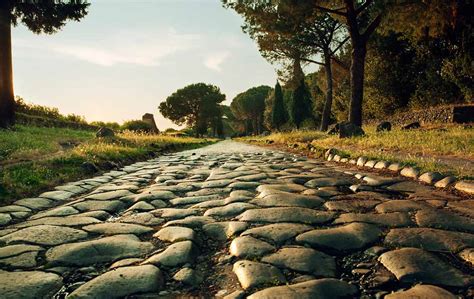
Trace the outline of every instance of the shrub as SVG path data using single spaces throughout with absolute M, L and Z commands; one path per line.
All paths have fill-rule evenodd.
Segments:
M 126 130 L 138 132 L 144 132 L 148 133 L 152 131 L 152 126 L 148 123 L 144 121 L 140 120 L 131 120 L 124 122 L 124 123 L 121 127 L 122 130 Z

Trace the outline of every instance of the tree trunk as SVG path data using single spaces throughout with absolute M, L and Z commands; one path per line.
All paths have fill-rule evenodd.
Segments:
M 366 53 L 366 41 L 353 42 L 352 60 L 350 72 L 351 90 L 351 96 L 350 109 L 349 122 L 358 126 L 362 126 L 362 106 L 363 100 L 364 78 L 364 73 Z
M 321 131 L 326 131 L 328 128 L 330 120 L 331 112 L 333 97 L 333 84 L 332 71 L 331 58 L 328 52 L 324 54 L 325 63 L 326 81 L 327 81 L 326 92 L 326 99 L 323 110 L 320 128 Z
M 9 9 L 3 5 L 0 5 L 0 128 L 8 128 L 14 124 L 15 116 L 15 107 L 13 83 L 12 54 L 11 39 L 11 18 Z

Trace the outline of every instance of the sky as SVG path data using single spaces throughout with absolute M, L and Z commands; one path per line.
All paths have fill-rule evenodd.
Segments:
M 239 93 L 256 86 L 263 85 L 273 86 L 276 81 L 275 68 L 260 56 L 256 44 L 240 29 L 244 21 L 234 11 L 223 8 L 220 0 L 90 0 L 89 14 L 80 22 L 70 22 L 59 32 L 53 35 L 35 35 L 22 26 L 15 27 L 12 32 L 15 93 L 29 102 L 58 108 L 64 114 L 72 113 L 85 116 L 88 121 L 115 121 L 121 123 L 126 120 L 139 119 L 146 113 L 153 113 L 159 129 L 178 127 L 170 121 L 162 117 L 157 108 L 159 104 L 175 91 L 189 84 L 201 82 L 216 85 L 226 94 L 227 104 Z

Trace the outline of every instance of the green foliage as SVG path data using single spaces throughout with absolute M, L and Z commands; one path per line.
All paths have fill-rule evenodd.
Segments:
M 189 127 L 193 127 L 196 135 L 201 135 L 205 133 L 209 127 L 216 127 L 219 123 L 216 118 L 222 117 L 221 108 L 219 104 L 225 100 L 225 95 L 221 93 L 220 89 L 215 86 L 202 83 L 198 83 L 189 85 L 175 92 L 159 105 L 159 110 L 162 115 L 179 125 L 185 124 Z
M 286 122 L 287 118 L 284 101 L 282 89 L 278 81 L 275 87 L 274 96 L 274 98 L 271 113 L 271 122 L 272 128 L 276 128 L 278 131 L 282 125 Z
M 298 129 L 303 121 L 308 118 L 312 118 L 312 107 L 311 98 L 305 83 L 304 79 L 302 79 L 296 89 L 293 91 L 290 103 L 288 109 L 290 122 Z
M 119 130 L 121 126 L 116 122 L 108 122 L 98 121 L 94 121 L 89 124 L 92 125 L 96 127 L 106 127 L 115 130 Z
M 124 123 L 121 127 L 122 130 L 127 130 L 137 132 L 141 132 L 148 133 L 152 132 L 153 128 L 150 123 L 140 120 L 131 120 L 124 122 Z
M 244 133 L 247 134 L 253 133 L 254 134 L 259 134 L 263 131 L 263 127 L 265 104 L 265 100 L 272 89 L 267 86 L 261 86 L 257 87 L 251 88 L 244 92 L 239 94 L 232 100 L 231 107 L 232 112 L 237 119 L 244 122 Z
M 30 30 L 35 33 L 44 33 L 49 34 L 54 33 L 61 29 L 69 20 L 78 21 L 87 15 L 89 5 L 88 1 L 78 0 L 70 0 L 66 1 L 62 0 L 48 1 L 34 1 L 12 0 L 10 1 L 2 1 L 2 5 L 0 5 L 0 9 L 8 8 L 11 12 L 12 22 L 15 25 L 22 23 Z

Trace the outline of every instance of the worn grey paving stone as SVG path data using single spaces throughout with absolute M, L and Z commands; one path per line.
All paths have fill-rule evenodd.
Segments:
M 30 213 L 31 211 L 32 210 L 28 208 L 23 206 L 15 205 L 10 205 L 6 206 L 0 207 L 0 213 L 20 212 L 26 212 Z
M 422 299 L 457 299 L 458 297 L 446 290 L 437 286 L 429 285 L 421 285 L 419 284 L 409 289 L 396 292 L 389 294 L 384 297 L 386 299 L 415 299 L 413 298 Z
M 115 190 L 117 191 L 112 191 L 92 194 L 85 197 L 86 199 L 97 200 L 107 200 L 118 199 L 125 196 L 132 196 L 135 194 L 127 190 Z
M 213 194 L 215 195 L 198 196 L 188 197 L 182 197 L 173 199 L 169 201 L 171 204 L 176 206 L 183 205 L 195 204 L 204 202 L 212 200 L 221 199 L 223 195 L 219 195 Z
M 18 244 L 17 245 L 13 245 L 2 247 L 0 249 L 0 259 L 19 255 L 23 253 L 30 252 L 34 252 L 43 250 L 43 248 L 39 246 L 34 245 L 30 245 Z
M 199 253 L 199 251 L 196 246 L 192 241 L 179 241 L 181 242 L 174 243 L 169 246 L 163 251 L 152 256 L 143 262 L 145 263 L 149 263 L 157 265 L 157 266 L 174 267 L 194 262 L 194 260 Z
M 73 215 L 65 217 L 46 217 L 33 220 L 30 220 L 16 224 L 15 227 L 22 228 L 26 227 L 30 227 L 38 225 L 46 225 L 69 226 L 79 226 L 92 224 L 101 223 L 101 221 L 95 218 L 91 217 L 85 217 L 77 215 Z
M 130 183 L 126 183 L 126 184 L 117 185 L 113 184 L 110 184 L 102 185 L 95 190 L 95 192 L 105 192 L 123 190 L 130 190 L 134 191 L 140 189 L 134 184 Z M 104 184 L 104 180 L 99 181 Z M 105 181 L 106 183 L 108 180 Z
M 50 192 L 45 192 L 39 195 L 40 198 L 44 198 L 53 200 L 58 201 L 65 201 L 71 199 L 75 194 L 70 192 L 64 191 L 48 191 Z
M 173 199 L 177 197 L 173 192 L 169 191 L 159 191 L 145 190 L 139 194 L 135 195 L 134 196 L 134 201 L 136 202 L 143 201 L 164 200 L 169 200 Z
M 83 212 L 81 213 L 68 216 L 68 220 L 69 219 L 77 217 L 86 217 L 95 218 L 98 220 L 104 221 L 112 217 L 108 212 L 100 210 L 96 210 L 96 211 Z
M 151 204 L 144 201 L 142 201 L 136 203 L 126 210 L 126 212 L 133 211 L 148 211 L 155 210 L 156 208 L 155 206 Z M 163 202 L 162 208 L 166 206 L 166 203 Z
M 446 286 L 463 287 L 474 284 L 474 277 L 467 275 L 430 253 L 421 249 L 407 247 L 383 253 L 378 260 L 391 272 L 395 275 L 398 280 L 402 282 L 412 283 L 419 282 Z
M 472 266 L 474 266 L 474 248 L 468 248 L 466 249 L 465 249 L 459 253 L 459 257 Z
M 31 220 L 47 217 L 66 216 L 77 214 L 80 212 L 76 209 L 70 206 L 61 206 L 48 211 L 38 213 L 30 217 Z
M 308 189 L 301 185 L 297 184 L 263 184 L 258 187 L 257 190 L 260 194 L 259 197 L 263 197 L 274 193 L 285 192 L 289 192 L 293 193 L 302 192 Z
M 223 222 L 217 222 L 206 224 L 202 227 L 203 231 L 210 237 L 217 240 L 224 241 L 245 230 L 249 226 L 247 222 L 233 221 L 227 221 Z
M 23 206 L 28 208 L 32 210 L 40 210 L 52 207 L 57 204 L 55 201 L 49 199 L 41 198 L 25 198 L 14 202 L 15 205 Z
M 223 199 L 215 199 L 217 200 L 212 200 L 199 203 L 192 206 L 189 208 L 196 209 L 205 209 L 210 208 L 219 207 L 223 206 L 227 204 Z
M 236 275 L 243 289 L 247 289 L 263 285 L 277 284 L 281 284 L 286 282 L 285 276 L 281 273 L 279 269 L 271 265 L 247 260 L 243 260 L 235 263 L 233 267 L 233 271 Z
M 33 251 L 29 252 L 26 252 L 19 255 L 0 259 L 0 265 L 10 267 L 12 267 L 16 269 L 27 269 L 34 268 L 37 264 L 36 259 L 38 255 L 38 251 Z
M 46 259 L 49 266 L 55 266 L 60 265 L 83 266 L 92 265 L 98 263 L 109 262 L 113 262 L 120 259 L 143 256 L 151 252 L 155 248 L 150 242 L 142 242 L 134 235 L 115 235 L 94 240 L 60 245 L 49 249 L 46 253 Z
M 234 182 L 230 184 L 229 183 L 228 187 L 233 189 L 234 190 L 254 190 L 261 184 L 257 182 Z
M 444 209 L 431 209 L 429 210 L 421 210 L 417 212 L 415 216 L 417 224 L 421 227 L 428 227 L 463 231 L 474 232 L 474 219 L 467 217 L 458 215 Z
M 295 207 L 316 208 L 320 207 L 323 203 L 322 199 L 316 196 L 311 196 L 286 192 L 280 192 L 278 193 L 270 194 L 262 198 L 257 198 L 250 201 L 250 203 L 258 205 L 264 207 L 291 207 L 291 206 Z
M 234 239 L 231 244 L 229 249 L 231 254 L 237 257 L 244 258 L 257 258 L 262 256 L 267 253 L 274 251 L 275 247 L 266 242 L 262 241 L 250 236 L 242 236 Z
M 163 285 L 163 275 L 158 267 L 151 265 L 141 265 L 143 266 L 122 267 L 105 273 L 82 285 L 70 294 L 67 298 L 121 298 L 135 294 L 150 292 L 156 292 L 162 289 Z
M 343 193 L 338 191 L 324 190 L 308 189 L 304 191 L 301 193 L 305 195 L 319 196 L 317 197 L 329 198 L 335 196 L 337 196 L 343 194 Z
M 416 182 L 410 181 L 402 181 L 404 182 L 396 183 L 385 188 L 392 191 L 405 192 L 411 193 L 418 192 L 423 192 L 430 191 L 433 189 L 431 188 L 423 185 Z
M 358 200 L 353 199 L 349 200 L 333 200 L 324 202 L 324 207 L 331 211 L 357 212 L 365 211 L 370 210 L 375 206 L 381 202 L 377 200 Z
M 351 194 L 342 194 L 332 197 L 331 196 L 331 200 L 337 201 L 342 200 L 370 200 L 385 201 L 390 198 L 390 195 L 378 192 L 368 191 L 361 191 Z
M 83 193 L 87 191 L 87 189 L 80 186 L 76 185 L 69 184 L 69 185 L 56 186 L 54 189 L 58 191 L 65 191 L 76 194 L 76 195 L 79 194 Z
M 256 209 L 248 210 L 235 218 L 239 219 L 240 221 L 255 222 L 296 222 L 310 224 L 316 224 L 328 222 L 334 218 L 334 212 L 318 211 L 306 208 L 296 207 L 277 207 L 275 208 L 268 208 Z
M 402 212 L 410 212 L 419 210 L 427 208 L 429 208 L 429 206 L 420 201 L 406 200 L 392 200 L 380 204 L 375 207 L 375 210 L 379 213 Z
M 221 188 L 226 187 L 233 182 L 229 179 L 222 179 L 220 180 L 216 180 L 206 181 L 201 184 L 201 188 Z
M 105 223 L 102 223 L 84 226 L 82 229 L 89 232 L 94 233 L 106 235 L 129 234 L 139 235 L 151 232 L 154 229 L 142 225 L 125 223 L 120 223 L 109 222 Z
M 200 272 L 191 268 L 183 268 L 177 272 L 173 277 L 173 279 L 179 282 L 192 286 L 198 286 L 204 279 Z
M 41 245 L 56 245 L 76 241 L 87 237 L 88 235 L 85 231 L 73 228 L 60 226 L 46 225 L 39 225 L 35 226 L 29 227 L 13 232 L 0 238 L 0 242 L 3 242 L 7 244 L 10 244 L 14 242 L 26 242 Z
M 382 235 L 382 231 L 375 225 L 363 223 L 352 223 L 339 227 L 324 229 L 318 229 L 306 232 L 301 234 L 296 237 L 297 242 L 309 245 L 316 248 L 323 248 L 334 249 L 340 251 L 355 250 L 364 248 L 377 241 Z
M 474 218 L 474 199 L 469 199 L 471 200 L 464 200 L 452 202 L 448 202 L 447 207 L 459 213 L 463 214 L 472 218 Z
M 0 226 L 6 225 L 10 223 L 12 219 L 12 217 L 8 214 L 4 213 L 0 213 Z
M 339 224 L 355 222 L 362 222 L 392 227 L 403 227 L 415 225 L 414 224 L 409 214 L 405 212 L 394 212 L 392 213 L 384 213 L 380 214 L 372 213 L 349 213 L 341 214 L 334 222 L 335 224 Z
M 247 190 L 237 190 L 230 192 L 229 197 L 239 197 L 252 198 L 254 197 L 254 193 Z
M 258 207 L 254 205 L 249 203 L 235 202 L 237 203 L 231 203 L 227 205 L 221 207 L 217 207 L 209 209 L 204 213 L 204 216 L 221 217 L 231 217 L 239 214 L 246 210 L 251 209 L 257 208 Z
M 243 236 L 248 235 L 261 238 L 272 241 L 278 244 L 282 243 L 294 237 L 299 234 L 313 229 L 313 227 L 308 225 L 303 224 L 289 223 L 277 223 L 258 227 L 252 228 L 245 231 L 241 234 Z
M 326 177 L 328 178 L 321 178 L 313 179 L 305 183 L 305 186 L 311 188 L 327 187 L 332 186 L 349 186 L 353 184 L 353 181 L 352 181 L 348 179 L 331 177 Z
M 215 194 L 220 195 L 227 194 L 231 192 L 231 188 L 206 188 L 195 191 L 188 192 L 184 195 L 186 195 L 186 197 L 198 196 L 217 195 Z
M 157 226 L 163 223 L 165 220 L 154 216 L 153 214 L 145 212 L 141 213 L 128 213 L 122 216 L 118 221 L 120 222 L 127 223 L 131 223 L 143 225 L 148 226 Z
M 191 228 L 199 228 L 205 225 L 210 223 L 215 222 L 215 219 L 211 217 L 207 216 L 189 216 L 183 219 L 173 220 L 168 222 L 164 224 L 164 227 L 171 226 L 183 226 Z
M 331 278 L 323 278 L 325 279 L 312 280 L 300 283 L 274 287 L 268 288 L 254 293 L 247 297 L 249 299 L 271 299 L 275 298 L 296 299 L 311 299 L 315 298 L 322 299 L 353 298 L 358 294 L 358 290 L 355 286 L 339 280 Z
M 320 277 L 336 277 L 336 263 L 334 258 L 326 254 L 310 248 L 300 247 L 285 247 L 272 254 L 266 256 L 261 259 L 262 262 L 272 264 L 280 268 L 287 268 L 296 271 L 311 274 Z
M 371 174 L 370 175 L 364 176 L 363 180 L 367 185 L 375 187 L 385 186 L 388 185 L 392 185 L 401 181 L 401 179 L 397 178 L 388 177 L 384 177 Z
M 171 219 L 181 219 L 190 216 L 194 216 L 200 213 L 197 209 L 188 208 L 190 209 L 169 208 L 161 208 L 163 209 L 159 209 L 151 211 L 152 214 L 157 216 L 160 217 Z
M 387 235 L 384 241 L 386 245 L 398 247 L 418 247 L 429 251 L 450 252 L 457 252 L 467 247 L 474 247 L 474 234 L 428 228 L 402 228 L 398 229 L 391 229 Z
M 37 271 L 23 271 L 9 272 L 0 270 L 0 293 L 2 298 L 9 299 L 23 299 L 50 298 L 62 288 L 62 278 L 56 274 Z
M 154 234 L 153 237 L 154 237 L 166 242 L 173 242 L 189 240 L 191 241 L 195 240 L 196 236 L 195 232 L 192 229 L 184 227 L 177 227 L 169 226 L 164 228 L 163 228 Z
M 73 205 L 73 208 L 74 207 L 81 211 L 88 211 L 101 210 L 113 213 L 117 212 L 126 208 L 125 204 L 118 200 L 103 201 L 99 200 L 86 200 L 81 202 L 80 202 Z

